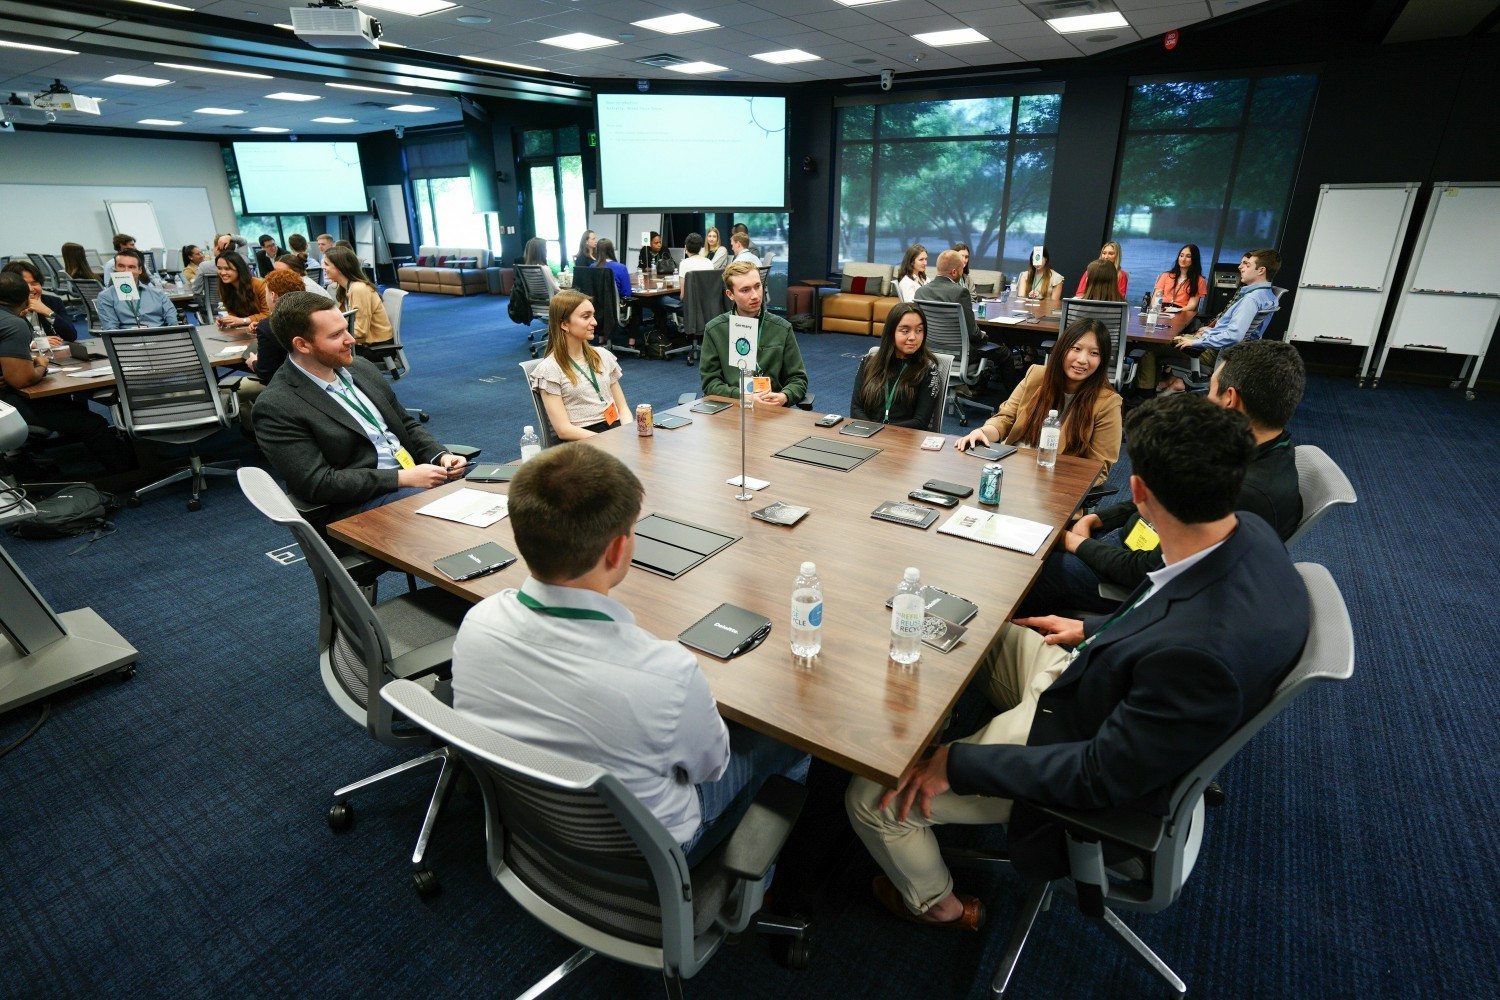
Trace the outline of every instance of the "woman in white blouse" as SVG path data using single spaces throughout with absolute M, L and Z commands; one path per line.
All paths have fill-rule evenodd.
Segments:
M 913 302 L 915 291 L 927 281 L 926 271 L 928 256 L 926 249 L 921 244 L 914 244 L 905 253 L 898 270 L 897 281 L 898 294 L 902 302 Z
M 633 416 L 619 383 L 622 371 L 611 351 L 591 345 L 597 323 L 593 301 L 588 295 L 573 289 L 560 290 L 552 299 L 549 308 L 549 349 L 547 355 L 530 371 L 530 386 L 540 392 L 545 412 L 559 438 L 566 440 L 582 440 L 609 429 L 633 422 Z

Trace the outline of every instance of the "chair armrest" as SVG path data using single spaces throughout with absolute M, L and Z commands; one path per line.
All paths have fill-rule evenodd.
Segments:
M 1159 846 L 1165 831 L 1166 821 L 1161 817 L 1127 807 L 1097 810 L 1071 809 L 1030 802 L 1029 805 L 1072 832 L 1113 841 L 1143 852 L 1154 852 Z
M 772 775 L 764 784 L 724 846 L 722 866 L 725 871 L 749 881 L 760 881 L 774 862 L 789 836 L 807 796 L 807 791 L 804 786 L 782 775 Z
M 809 411 L 813 409 L 815 398 L 815 393 L 810 391 L 804 399 L 796 403 L 794 407 Z

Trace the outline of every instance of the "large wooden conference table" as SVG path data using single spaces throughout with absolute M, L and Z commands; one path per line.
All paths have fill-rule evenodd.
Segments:
M 1061 307 L 1051 303 L 1031 300 L 1015 300 L 1003 303 L 992 299 L 987 301 L 987 316 L 978 320 L 981 331 L 998 336 L 1008 329 L 1037 334 L 1056 335 L 1059 330 Z M 1132 307 L 1127 312 L 1128 325 L 1125 334 L 1126 342 L 1147 346 L 1168 346 L 1198 316 L 1195 310 L 1182 310 L 1175 313 L 1161 313 L 1156 324 L 1147 324 L 1145 314 Z M 1118 386 L 1122 376 L 1128 350 L 1117 350 L 1112 360 L 1115 370 L 1112 380 Z
M 747 474 L 771 484 L 743 503 L 725 480 L 740 472 L 740 409 L 736 406 L 709 416 L 680 406 L 668 411 L 692 418 L 692 425 L 642 438 L 628 425 L 598 436 L 590 442 L 625 461 L 645 485 L 644 510 L 742 538 L 673 581 L 636 567 L 612 594 L 633 611 L 640 626 L 661 637 L 674 637 L 726 601 L 771 618 L 772 633 L 759 648 L 727 662 L 699 655 L 722 714 L 873 780 L 893 784 L 938 733 L 985 650 L 1032 583 L 1048 550 L 1102 467 L 1099 462 L 1063 457 L 1052 470 L 1038 469 L 1032 452 L 1023 450 L 1005 460 L 1000 512 L 1051 525 L 1049 538 L 1034 556 L 938 533 L 950 510 L 925 531 L 870 518 L 870 511 L 935 477 L 974 486 L 984 461 L 955 451 L 951 434 L 940 452 L 919 449 L 924 432 L 888 427 L 867 441 L 812 426 L 817 416 L 797 409 L 757 407 L 748 415 Z M 490 540 L 518 554 L 509 517 L 485 529 L 414 513 L 446 492 L 464 487 L 504 493 L 508 485 L 457 482 L 330 524 L 330 535 L 474 602 L 520 584 L 527 574 L 523 559 L 495 574 L 460 583 L 435 571 L 433 560 Z M 924 582 L 967 598 L 980 606 L 961 642 L 946 655 L 926 645 L 916 668 L 900 668 L 888 660 L 889 598 L 907 565 L 920 568 Z M 809 663 L 792 657 L 788 646 L 791 585 L 803 559 L 816 562 L 825 597 L 822 652 Z M 773 457 L 772 453 L 811 434 L 880 448 L 881 452 L 847 473 Z M 751 512 L 780 499 L 812 510 L 793 528 L 752 519 Z

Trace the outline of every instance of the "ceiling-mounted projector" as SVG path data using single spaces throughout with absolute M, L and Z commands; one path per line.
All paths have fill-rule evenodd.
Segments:
M 297 38 L 315 47 L 340 49 L 355 48 L 375 49 L 382 32 L 379 21 L 364 12 L 335 3 L 290 9 L 294 34 Z

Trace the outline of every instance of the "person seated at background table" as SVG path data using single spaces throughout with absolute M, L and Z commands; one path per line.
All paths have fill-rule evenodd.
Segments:
M 55 348 L 77 339 L 78 332 L 61 299 L 44 291 L 42 275 L 39 269 L 28 260 L 18 258 L 8 262 L 1 271 L 20 275 L 28 288 L 29 296 L 27 309 L 21 314 L 23 318 L 35 315 L 41 333 L 48 337 L 50 346 Z
M 974 446 L 1001 443 L 1035 448 L 1049 410 L 1057 410 L 1062 421 L 1059 453 L 1104 462 L 1104 469 L 1094 482 L 1102 482 L 1120 452 L 1122 399 L 1108 383 L 1110 340 L 1107 328 L 1098 320 L 1084 319 L 1076 321 L 1061 333 L 1044 366 L 1032 365 L 1005 403 L 982 426 L 954 443 L 956 449 L 965 451 Z
M 748 251 L 756 256 L 758 261 L 762 256 L 759 247 L 755 244 L 748 231 L 748 227 L 742 223 L 734 223 L 731 229 L 731 238 L 735 233 L 742 234 L 745 238 L 745 246 Z
M 690 866 L 710 854 L 734 827 L 766 779 L 777 772 L 805 783 L 810 757 L 770 737 L 722 719 L 708 682 L 692 652 L 675 641 L 655 637 L 638 625 L 630 610 L 609 594 L 629 574 L 644 491 L 637 477 L 615 456 L 579 443 L 565 443 L 542 452 L 521 466 L 509 486 L 509 523 L 529 574 L 518 589 L 508 588 L 477 603 L 464 618 L 453 644 L 453 706 L 476 723 L 545 751 L 561 754 L 607 769 L 654 815 L 683 849 Z
M 245 251 L 248 247 L 248 241 L 245 237 L 232 233 L 216 234 L 213 246 L 214 256 L 227 251 Z
M 1066 837 L 1033 804 L 1084 810 L 1128 806 L 1146 815 L 1163 816 L 1171 784 L 1265 706 L 1303 648 L 1310 627 L 1307 590 L 1276 534 L 1256 514 L 1234 514 L 1234 503 L 1254 446 L 1244 416 L 1192 395 L 1152 401 L 1130 414 L 1131 496 L 1161 536 L 1166 565 L 1137 590 L 1125 612 L 1110 619 L 1021 618 L 1004 627 L 980 668 L 987 694 L 1000 713 L 977 733 L 939 748 L 905 774 L 893 791 L 856 777 L 845 797 L 854 828 L 885 874 L 873 886 L 878 900 L 903 920 L 975 931 L 984 920 L 978 899 L 957 894 L 931 827 L 943 823 L 1006 824 L 1010 862 L 1025 879 L 1036 883 L 1067 874 Z
M 87 259 L 85 248 L 80 244 L 73 242 L 62 243 L 61 250 L 61 260 L 65 273 L 75 279 L 83 279 L 99 281 L 103 280 L 102 276 L 95 272 Z
M 972 297 L 969 290 L 958 282 L 962 274 L 962 256 L 958 251 L 946 250 L 939 254 L 936 265 L 937 274 L 930 280 L 915 287 L 908 301 L 919 303 L 926 301 L 934 301 L 955 303 L 960 306 L 961 322 L 972 349 L 985 343 L 985 335 L 980 331 L 974 312 Z M 925 276 L 925 252 L 917 258 L 923 262 L 923 272 Z
M 914 244 L 905 252 L 898 268 L 896 286 L 900 300 L 904 302 L 912 302 L 917 290 L 928 282 L 927 272 L 928 253 L 922 245 Z
M 326 254 L 336 243 L 335 239 L 330 234 L 324 233 L 316 237 L 316 241 L 320 255 Z
M 34 385 L 47 376 L 49 364 L 43 356 L 33 356 L 33 330 L 24 317 L 30 309 L 32 294 L 23 275 L 7 269 L 0 271 L 0 400 L 16 408 L 26 424 L 55 431 L 65 439 L 79 441 L 109 474 L 127 469 L 133 464 L 130 451 L 103 417 L 91 410 L 83 399 L 61 394 L 33 400 L 22 394 L 22 390 Z
M 216 319 L 221 330 L 252 329 L 256 322 L 269 314 L 263 280 L 252 275 L 244 258 L 234 251 L 225 251 L 216 257 L 216 270 L 219 280 L 219 299 L 224 313 Z
M 736 261 L 723 269 L 726 295 L 733 305 L 735 315 L 758 320 L 759 328 L 756 363 L 750 374 L 767 376 L 771 389 L 751 394 L 756 403 L 779 406 L 797 405 L 807 394 L 809 381 L 792 327 L 784 317 L 762 310 L 764 292 L 758 267 L 748 262 Z M 723 313 L 712 318 L 705 327 L 699 365 L 701 387 L 704 394 L 737 398 L 741 395 L 739 374 L 729 342 L 730 313 Z
M 316 281 L 306 275 L 304 258 L 294 253 L 287 253 L 280 256 L 276 259 L 271 274 L 267 276 L 266 281 L 280 271 L 288 271 L 297 275 L 302 283 L 302 290 L 332 298 L 333 294 Z
M 564 440 L 583 440 L 610 429 L 635 421 L 620 384 L 622 370 L 615 356 L 606 348 L 590 346 L 597 325 L 594 302 L 591 297 L 579 291 L 570 289 L 560 291 L 552 298 L 549 308 L 548 352 L 529 374 L 530 387 L 540 392 L 544 410 L 557 436 Z
M 595 266 L 608 269 L 613 276 L 623 309 L 626 301 L 632 294 L 630 272 L 617 260 L 613 241 L 605 238 L 598 241 L 595 252 L 597 259 Z
M 353 336 L 359 345 L 386 343 L 394 338 L 394 330 L 377 287 L 366 275 L 354 250 L 336 245 L 324 254 L 324 270 L 335 289 L 335 299 L 340 310 L 355 310 Z
M 849 407 L 850 418 L 916 429 L 927 429 L 938 406 L 942 406 L 946 385 L 940 378 L 937 359 L 925 345 L 925 316 L 918 304 L 900 303 L 888 311 L 878 349 L 861 357 L 855 376 Z
M 254 419 L 255 440 L 270 463 L 285 480 L 289 491 L 306 501 L 337 507 L 327 521 L 391 502 L 413 492 L 438 486 L 461 474 L 465 459 L 447 453 L 432 435 L 405 410 L 377 366 L 353 353 L 355 341 L 334 301 L 312 293 L 295 291 L 279 297 L 270 319 L 276 338 L 288 357 L 256 400 Z
M 124 249 L 136 249 L 136 240 L 133 236 L 123 233 L 115 233 L 112 237 L 112 243 L 113 249 L 117 252 Z
M 188 244 L 181 247 L 181 255 L 183 262 L 183 267 L 180 273 L 180 282 L 192 289 L 200 265 L 208 257 L 198 245 Z
M 1162 306 L 1175 306 L 1184 310 L 1196 310 L 1201 299 L 1207 295 L 1207 283 L 1202 273 L 1199 247 L 1194 244 L 1187 244 L 1180 249 L 1175 265 L 1160 275 L 1153 291 L 1153 296 L 1159 295 Z
M 970 270 L 970 264 L 972 252 L 970 247 L 966 243 L 956 242 L 949 248 L 960 254 L 963 266 L 961 276 L 956 280 L 973 295 L 973 282 Z
M 1117 302 L 1125 300 L 1124 295 L 1120 290 L 1117 278 L 1118 273 L 1113 264 L 1105 260 L 1096 260 L 1087 266 L 1084 277 L 1080 281 L 1079 296 L 1086 299 L 1096 301 Z
M 177 309 L 167 294 L 150 282 L 144 268 L 143 255 L 137 250 L 128 248 L 117 252 L 111 263 L 115 271 L 128 273 L 135 279 L 139 296 L 138 302 L 120 300 L 114 281 L 103 289 L 94 302 L 99 321 L 99 329 L 119 329 L 172 326 L 177 324 Z
M 729 251 L 721 244 L 720 231 L 715 227 L 709 227 L 704 236 L 704 244 L 701 254 L 716 268 L 722 269 L 731 261 Z
M 1102 247 L 1097 260 L 1107 262 L 1116 268 L 1119 298 L 1110 301 L 1120 301 L 1126 299 L 1128 295 L 1128 285 L 1129 273 L 1123 269 L 1122 249 L 1117 241 L 1109 241 Z M 1075 297 L 1095 298 L 1085 292 L 1088 281 L 1088 272 L 1080 280 Z
M 731 245 L 732 261 L 736 263 L 743 262 L 759 268 L 761 262 L 759 257 L 749 249 L 749 237 L 743 233 L 734 233 L 731 237 Z
M 306 236 L 298 233 L 288 235 L 288 249 L 299 258 L 303 266 L 303 272 L 305 273 L 309 260 L 309 244 Z
M 1212 371 L 1218 351 L 1241 341 L 1261 338 L 1267 321 L 1252 329 L 1257 314 L 1276 309 L 1279 301 L 1271 282 L 1280 267 L 1281 257 L 1275 249 L 1261 249 L 1245 254 L 1238 267 L 1241 285 L 1235 296 L 1214 320 L 1194 333 L 1179 335 L 1172 341 L 1176 350 L 1159 348 L 1146 352 L 1141 359 L 1138 387 L 1149 389 L 1160 366 L 1172 364 L 1188 367 L 1194 357 L 1183 350 L 1189 348 L 1199 349 L 1197 357 L 1201 371 Z M 1187 388 L 1182 379 L 1174 376 L 1161 386 L 1160 391 L 1179 392 Z
M 244 354 L 243 363 L 251 370 L 251 375 L 241 379 L 235 389 L 239 401 L 241 430 L 246 439 L 255 442 L 252 412 L 258 397 L 287 359 L 287 353 L 275 335 L 274 325 L 275 305 L 280 298 L 295 292 L 306 291 L 305 278 L 299 277 L 294 267 L 278 267 L 264 281 L 267 304 L 271 314 L 255 325 L 256 344 Z M 314 294 L 324 298 L 332 298 L 320 287 Z
M 684 275 L 696 270 L 711 270 L 716 266 L 708 257 L 703 255 L 704 245 L 704 238 L 696 233 L 690 233 L 687 237 L 684 244 L 684 256 L 679 269 L 679 273 Z
M 281 253 L 274 238 L 268 234 L 262 234 L 258 240 L 258 247 L 254 255 L 256 270 L 259 276 L 263 278 L 269 275 L 274 268 L 274 261 Z
M 523 248 L 523 264 L 541 267 L 541 274 L 549 293 L 549 299 L 557 294 L 560 286 L 546 258 L 547 250 L 546 241 L 540 237 L 529 238 Z
M 143 284 L 161 284 L 158 276 L 146 263 L 144 251 L 140 251 L 136 244 L 136 238 L 130 235 L 122 233 L 116 233 L 112 238 L 113 247 L 117 254 L 122 250 L 132 250 L 141 254 L 141 280 Z M 157 261 L 158 266 L 161 261 Z
M 590 229 L 585 231 L 579 242 L 578 251 L 573 259 L 573 268 L 577 269 L 595 266 L 596 262 L 595 252 L 599 239 L 595 231 Z
M 1252 512 L 1266 521 L 1284 542 L 1295 531 L 1303 512 L 1293 445 L 1287 428 L 1305 389 L 1305 368 L 1298 352 L 1289 342 L 1258 340 L 1231 346 L 1222 353 L 1222 362 L 1211 376 L 1208 399 L 1246 415 L 1256 446 L 1235 503 L 1235 510 Z M 1132 590 L 1164 565 L 1159 537 L 1132 502 L 1104 506 L 1081 518 L 1062 538 L 1062 547 L 1048 555 L 1042 571 L 1017 612 L 1022 617 L 1072 609 L 1100 613 L 1114 610 L 1120 602 L 1099 595 L 1100 582 Z
M 1042 260 L 1040 265 L 1029 259 L 1026 270 L 1021 273 L 1018 284 L 1019 297 L 1051 302 L 1055 304 L 1061 301 L 1065 279 L 1062 275 L 1052 269 L 1049 250 L 1043 245 L 1042 250 Z
M 647 274 L 670 274 L 676 270 L 676 263 L 670 251 L 664 248 L 661 235 L 654 231 L 649 234 L 649 245 L 640 248 L 637 269 Z

